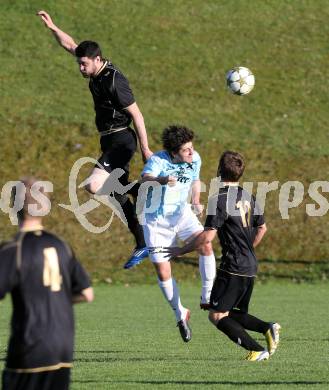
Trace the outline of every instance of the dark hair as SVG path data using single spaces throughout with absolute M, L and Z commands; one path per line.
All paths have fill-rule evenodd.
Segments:
M 83 41 L 76 47 L 75 52 L 76 57 L 80 58 L 82 57 L 95 58 L 98 56 L 102 59 L 102 55 L 100 47 L 97 42 L 91 41 Z
M 162 141 L 164 149 L 170 153 L 177 153 L 182 145 L 193 140 L 194 136 L 194 132 L 190 129 L 186 127 L 182 126 L 175 125 L 171 125 L 163 130 L 162 137 Z
M 245 168 L 245 164 L 244 159 L 242 155 L 236 152 L 230 151 L 225 151 L 222 155 L 219 162 L 218 171 L 218 175 L 220 175 L 222 180 L 227 181 L 234 181 L 234 182 L 238 181 L 243 174 Z

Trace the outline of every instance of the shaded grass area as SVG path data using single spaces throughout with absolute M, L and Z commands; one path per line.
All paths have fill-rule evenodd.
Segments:
M 219 155 L 226 149 L 238 150 L 245 155 L 248 163 L 243 180 L 255 182 L 279 181 L 279 189 L 268 194 L 265 211 L 269 232 L 258 252 L 260 258 L 268 259 L 324 261 L 328 258 L 329 248 L 326 233 L 329 227 L 328 213 L 321 217 L 308 217 L 305 204 L 317 204 L 308 194 L 309 185 L 316 180 L 325 180 L 329 157 L 327 134 L 327 100 L 328 80 L 324 76 L 327 65 L 327 46 L 329 6 L 327 1 L 291 0 L 249 1 L 175 1 L 135 0 L 84 2 L 2 0 L 0 6 L 1 43 L 0 48 L 0 84 L 2 96 L 0 113 L 1 133 L 0 153 L 2 161 L 0 171 L 0 189 L 9 180 L 15 180 L 24 174 L 33 174 L 54 183 L 52 209 L 47 225 L 71 242 L 77 254 L 97 280 L 111 278 L 113 282 L 148 280 L 151 266 L 147 263 L 130 273 L 124 273 L 121 268 L 134 244 L 126 228 L 115 220 L 107 232 L 97 235 L 86 232 L 71 213 L 59 207 L 59 203 L 68 204 L 68 177 L 74 161 L 83 156 L 98 156 L 98 139 L 93 121 L 93 107 L 86 80 L 81 79 L 74 58 L 64 52 L 34 14 L 40 7 L 49 11 L 55 22 L 77 40 L 94 39 L 102 45 L 104 55 L 111 58 L 128 77 L 146 121 L 151 145 L 154 150 L 160 149 L 160 132 L 168 123 L 184 123 L 196 131 L 195 145 L 203 159 L 202 180 L 207 186 L 215 175 Z M 229 94 L 225 87 L 225 71 L 236 65 L 249 66 L 256 76 L 256 87 L 249 96 L 239 97 Z M 283 220 L 279 208 L 280 187 L 288 180 L 297 180 L 304 184 L 304 197 L 300 205 L 289 211 L 290 220 Z M 278 262 L 267 272 L 272 275 L 302 273 L 302 279 L 325 274 L 322 269 L 313 273 L 308 265 L 300 269 Z M 0 239 L 8 239 L 15 231 L 6 214 L 0 212 Z M 112 213 L 101 206 L 88 216 L 98 226 L 105 225 Z M 132 178 L 137 178 L 142 168 L 140 154 L 133 161 Z M 79 177 L 82 181 L 93 166 L 83 168 Z M 182 276 L 190 270 L 181 263 Z M 80 191 L 81 203 L 88 197 Z M 216 246 L 216 255 L 220 256 L 220 249 Z M 206 205 L 207 191 L 202 198 Z M 328 194 L 323 191 L 323 195 L 328 202 Z
M 228 388 L 285 389 L 289 388 L 312 389 L 327 389 L 329 382 L 327 364 L 327 352 L 329 344 L 327 329 L 327 287 L 325 283 L 307 284 L 298 284 L 278 282 L 264 283 L 256 283 L 250 311 L 264 320 L 277 321 L 282 325 L 281 342 L 277 352 L 268 362 L 256 363 L 246 362 L 242 360 L 246 354 L 244 350 L 235 345 L 209 323 L 206 313 L 198 309 L 200 288 L 199 281 L 180 284 L 181 295 L 183 304 L 192 310 L 191 324 L 193 333 L 192 341 L 187 344 L 183 343 L 176 327 L 174 317 L 157 286 L 140 285 L 132 287 L 100 285 L 96 287 L 96 299 L 93 304 L 76 306 L 76 322 L 77 330 L 72 389 L 131 389 L 160 388 L 169 389 Z M 1 359 L 5 356 L 6 325 L 9 317 L 9 300 L 0 306 L 2 312 L 0 329 L 1 345 Z M 264 337 L 254 334 L 259 343 L 264 344 Z

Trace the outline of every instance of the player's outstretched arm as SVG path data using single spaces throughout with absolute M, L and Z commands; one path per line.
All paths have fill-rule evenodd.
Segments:
M 73 39 L 73 38 L 63 31 L 58 28 L 53 22 L 49 14 L 42 10 L 38 12 L 37 11 L 37 16 L 39 16 L 42 20 L 47 28 L 51 30 L 54 36 L 58 42 L 62 47 L 73 55 L 75 55 L 75 50 L 77 46 L 77 45 Z
M 200 248 L 206 244 L 211 243 L 215 237 L 217 233 L 217 229 L 206 229 L 195 237 L 183 247 L 168 247 L 163 250 L 163 251 L 168 253 L 167 257 L 178 257 L 191 252 L 195 250 L 200 250 Z
M 132 118 L 134 125 L 139 141 L 143 159 L 144 163 L 152 156 L 153 152 L 149 149 L 146 129 L 143 116 L 137 104 L 138 103 L 134 103 L 129 106 L 126 109 L 130 114 Z

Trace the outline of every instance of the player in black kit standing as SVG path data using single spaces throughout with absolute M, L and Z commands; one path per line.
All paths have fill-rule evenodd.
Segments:
M 20 228 L 18 233 L 13 240 L 1 246 L 0 251 L 0 300 L 9 292 L 13 307 L 11 323 L 11 330 L 2 380 L 2 390 L 68 390 L 70 381 L 70 370 L 72 366 L 74 338 L 74 321 L 72 303 L 89 302 L 93 300 L 93 292 L 88 275 L 75 257 L 70 247 L 55 235 L 44 230 L 41 224 L 43 218 L 31 215 L 31 207 L 43 216 L 50 211 L 48 203 L 37 201 L 35 190 L 40 182 L 32 178 L 27 178 L 22 180 L 24 190 L 17 190 L 15 196 L 22 200 L 23 207 L 18 213 Z M 46 199 L 45 195 L 39 191 L 38 199 Z
M 137 145 L 136 132 L 140 144 L 143 160 L 146 161 L 152 154 L 148 146 L 147 135 L 143 117 L 136 103 L 127 79 L 111 62 L 103 58 L 99 45 L 92 41 L 84 41 L 77 45 L 73 38 L 58 28 L 52 21 L 51 17 L 44 11 L 39 11 L 38 14 L 45 24 L 49 28 L 60 45 L 70 53 L 76 57 L 81 74 L 86 78 L 90 78 L 89 87 L 93 98 L 96 115 L 95 122 L 100 135 L 100 142 L 102 154 L 98 161 L 102 168 L 96 165 L 87 181 L 86 189 L 92 194 L 109 195 L 101 191 L 106 188 L 106 182 L 113 170 L 117 168 L 123 169 L 124 173 L 120 179 L 121 185 L 128 185 L 129 169 L 129 163 L 136 150 Z M 128 226 L 136 241 L 136 247 L 132 255 L 125 264 L 124 268 L 130 268 L 142 261 L 148 254 L 143 235 L 142 229 L 138 222 L 134 206 L 126 194 L 122 195 L 115 193 L 114 197 L 119 203 L 126 219 Z M 135 185 L 129 192 L 136 199 L 139 187 Z M 136 133 L 129 127 L 132 120 Z
M 214 325 L 234 342 L 249 351 L 246 360 L 251 361 L 258 361 L 267 360 L 276 350 L 279 343 L 279 334 L 281 327 L 278 323 L 266 322 L 249 314 L 248 311 L 258 264 L 254 249 L 261 241 L 267 230 L 263 214 L 257 205 L 254 197 L 239 186 L 239 180 L 244 172 L 245 164 L 243 156 L 237 152 L 225 151 L 219 161 L 218 173 L 223 184 L 218 193 L 209 199 L 204 231 L 192 241 L 182 248 L 169 248 L 168 251 L 171 256 L 179 256 L 210 243 L 218 235 L 222 250 L 221 261 L 211 293 L 209 319 Z M 266 349 L 249 335 L 247 330 L 264 334 L 267 345 Z

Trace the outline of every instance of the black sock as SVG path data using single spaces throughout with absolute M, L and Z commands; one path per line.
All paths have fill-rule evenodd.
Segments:
M 121 206 L 123 210 L 125 216 L 127 220 L 128 226 L 129 229 L 134 236 L 136 243 L 136 248 L 142 248 L 146 246 L 144 238 L 142 226 L 140 225 L 137 217 L 135 208 L 129 199 L 127 199 Z
M 264 334 L 270 327 L 270 323 L 266 322 L 263 321 L 247 313 L 243 312 L 239 310 L 233 309 L 233 310 L 229 312 L 229 317 L 236 321 L 246 329 Z
M 217 324 L 217 328 L 225 334 L 234 342 L 241 346 L 247 350 L 252 351 L 262 351 L 265 349 L 253 339 L 238 322 L 227 316 L 220 320 Z
M 131 196 L 134 198 L 134 202 L 136 203 L 138 195 L 138 191 L 140 187 L 140 184 L 138 183 L 136 183 L 131 189 L 127 191 L 127 194 L 133 195 Z M 130 184 L 129 181 L 128 183 Z

